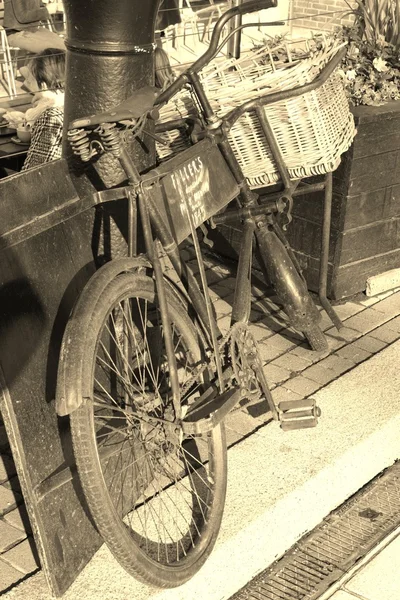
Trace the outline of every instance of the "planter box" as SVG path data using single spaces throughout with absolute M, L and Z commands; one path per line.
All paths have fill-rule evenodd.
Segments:
M 396 101 L 380 107 L 357 107 L 354 112 L 358 132 L 350 149 L 343 155 L 341 164 L 334 174 L 332 220 L 328 277 L 328 296 L 334 300 L 339 300 L 365 290 L 367 278 L 400 266 L 400 102 Z M 294 199 L 293 220 L 288 228 L 287 237 L 303 270 L 310 290 L 318 291 L 319 261 L 323 207 L 323 193 L 314 193 Z M 237 257 L 241 239 L 241 223 L 220 226 L 217 232 L 213 231 L 210 235 L 214 242 L 216 251 L 231 258 Z
M 341 165 L 334 174 L 333 208 L 328 289 L 331 299 L 339 300 L 365 290 L 367 278 L 400 266 L 400 102 L 394 102 L 380 107 L 357 107 L 354 112 L 358 133 L 351 148 L 343 156 Z M 318 290 L 319 251 L 323 204 L 323 195 L 316 193 L 295 200 L 293 223 L 289 227 L 288 238 L 303 268 L 310 290 Z

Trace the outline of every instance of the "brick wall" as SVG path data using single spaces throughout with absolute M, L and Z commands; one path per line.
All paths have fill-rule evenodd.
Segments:
M 348 6 L 344 0 L 292 0 L 292 18 L 296 18 L 292 23 L 294 27 L 305 27 L 311 29 L 333 30 L 335 26 L 342 24 L 350 24 L 353 20 L 352 15 L 344 16 L 344 13 L 348 11 Z M 335 12 L 336 14 L 316 16 L 322 13 L 328 12 Z M 349 4 L 355 4 L 350 0 Z

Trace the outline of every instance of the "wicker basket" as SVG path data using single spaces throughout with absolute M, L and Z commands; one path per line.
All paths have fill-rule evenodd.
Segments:
M 355 134 L 354 122 L 340 77 L 335 71 L 322 86 L 313 91 L 291 99 L 278 102 L 263 108 L 273 131 L 291 178 L 296 179 L 332 171 L 337 168 L 342 153 L 349 148 Z M 295 55 L 288 42 L 271 48 L 269 44 L 237 60 L 215 61 L 206 67 L 201 74 L 203 85 L 213 108 L 219 116 L 223 116 L 231 110 L 249 100 L 281 90 L 286 90 L 312 82 L 329 60 L 338 51 L 339 46 L 333 42 L 323 38 L 319 49 L 307 49 L 299 56 Z M 280 177 L 273 157 L 259 121 L 254 110 L 242 116 L 231 129 L 229 139 L 236 156 L 251 187 L 255 188 L 275 183 Z M 165 122 L 196 113 L 193 101 L 188 91 L 183 91 L 160 110 L 160 119 Z M 190 145 L 190 139 L 183 130 L 178 133 L 170 132 L 164 138 L 169 142 L 168 136 L 175 138 L 171 147 L 156 145 L 161 161 L 175 153 L 174 147 L 179 150 Z M 285 59 L 275 60 L 277 54 L 281 57 L 285 52 Z M 178 144 L 177 135 L 181 138 Z

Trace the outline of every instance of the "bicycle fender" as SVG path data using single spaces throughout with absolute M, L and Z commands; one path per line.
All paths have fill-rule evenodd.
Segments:
M 96 306 L 108 285 L 117 277 L 124 273 L 133 271 L 139 268 L 151 268 L 151 264 L 145 256 L 131 258 L 121 258 L 113 260 L 101 267 L 90 279 L 84 288 L 75 305 L 65 330 L 62 342 L 58 367 L 55 406 L 57 415 L 64 416 L 71 414 L 83 403 L 85 394 L 78 396 L 75 390 L 82 389 L 84 368 L 86 357 L 86 347 L 90 347 L 91 326 L 90 328 L 91 315 L 95 314 Z

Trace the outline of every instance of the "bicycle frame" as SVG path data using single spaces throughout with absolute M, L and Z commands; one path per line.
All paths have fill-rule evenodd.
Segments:
M 128 253 L 133 259 L 137 254 L 137 242 L 139 231 L 143 233 L 146 252 L 153 267 L 166 339 L 166 349 L 169 363 L 172 367 L 171 382 L 173 401 L 179 415 L 179 387 L 166 301 L 163 272 L 160 261 L 158 243 L 162 245 L 178 275 L 185 285 L 187 298 L 197 314 L 211 344 L 212 354 L 216 364 L 218 393 L 213 393 L 209 399 L 201 397 L 194 407 L 195 412 L 201 406 L 197 419 L 188 426 L 192 433 L 198 427 L 213 428 L 240 399 L 237 390 L 226 390 L 226 381 L 219 354 L 219 343 L 222 337 L 213 314 L 202 257 L 195 228 L 208 219 L 213 219 L 214 223 L 223 222 L 239 216 L 244 219 L 244 224 L 231 322 L 247 322 L 250 314 L 250 287 L 253 233 L 264 236 L 265 244 L 270 243 L 269 253 L 275 262 L 272 266 L 277 270 L 284 262 L 285 243 L 275 233 L 272 243 L 265 240 L 273 226 L 270 216 L 291 207 L 291 199 L 299 183 L 291 181 L 262 108 L 266 104 L 310 91 L 325 81 L 341 59 L 340 53 L 327 65 L 315 82 L 288 91 L 272 94 L 244 104 L 221 119 L 214 113 L 200 80 L 199 71 L 218 51 L 218 42 L 223 27 L 227 21 L 235 15 L 266 7 L 265 0 L 256 0 L 228 11 L 217 21 L 208 50 L 184 73 L 156 99 L 155 106 L 160 105 L 188 84 L 192 87 L 201 109 L 199 115 L 200 131 L 196 131 L 197 143 L 141 177 L 122 142 L 115 124 L 133 114 L 125 105 L 121 113 L 117 108 L 113 113 L 75 120 L 70 128 L 115 122 L 104 129 L 104 149 L 113 152 L 127 175 L 128 183 L 127 187 L 102 191 L 95 194 L 95 204 L 125 198 L 129 199 Z M 229 130 L 240 116 L 250 110 L 256 110 L 279 167 L 284 189 L 275 197 L 262 202 L 249 187 L 228 140 Z M 200 193 L 199 215 L 193 215 L 187 197 L 185 186 L 196 181 L 197 171 L 200 170 L 199 181 L 206 176 L 210 178 L 211 203 L 207 206 L 205 193 Z M 180 254 L 179 245 L 188 235 L 192 235 L 199 267 L 202 289 Z M 314 310 L 316 317 L 320 315 L 314 305 L 307 306 L 307 300 L 298 295 L 294 300 L 293 316 Z M 234 198 L 238 199 L 239 209 L 228 209 L 227 215 L 215 215 Z M 293 268 L 286 278 L 297 278 L 293 287 L 299 286 L 300 275 Z M 272 413 L 276 418 L 276 411 L 272 398 L 266 398 Z M 218 176 L 211 185 L 211 175 L 217 166 Z M 168 184 L 174 188 L 168 207 Z M 206 170 L 199 168 L 208 162 L 208 152 L 212 157 Z M 267 5 L 274 6 L 274 0 L 268 0 Z M 175 129 L 176 121 L 168 126 Z
M 176 414 L 179 414 L 179 388 L 166 302 L 164 276 L 160 261 L 158 243 L 163 247 L 179 277 L 185 285 L 187 298 L 200 319 L 200 324 L 210 341 L 217 372 L 215 394 L 208 393 L 207 402 L 202 398 L 194 407 L 202 406 L 202 411 L 207 410 L 211 413 L 210 405 L 221 404 L 220 412 L 201 426 L 211 430 L 240 399 L 239 390 L 225 390 L 227 377 L 232 373 L 224 373 L 219 352 L 221 337 L 213 312 L 206 279 L 205 270 L 199 246 L 196 251 L 201 278 L 202 289 L 181 255 L 179 244 L 191 233 L 196 246 L 197 236 L 195 229 L 199 219 L 194 220 L 188 203 L 182 188 L 182 177 L 189 177 L 191 172 L 194 183 L 202 181 L 202 174 L 206 173 L 210 189 L 203 192 L 208 202 L 201 206 L 201 213 L 208 216 L 237 196 L 239 190 L 216 145 L 205 139 L 192 148 L 141 177 L 128 153 L 122 147 L 119 156 L 121 164 L 128 176 L 129 185 L 122 188 L 101 191 L 95 194 L 95 204 L 125 198 L 129 199 L 128 226 L 128 255 L 134 259 L 137 254 L 137 239 L 143 235 L 146 252 L 154 272 L 163 324 L 168 359 L 175 368 L 171 369 L 171 384 Z M 163 197 L 176 200 L 176 186 L 181 200 L 163 208 Z M 200 427 L 197 420 L 188 427 L 192 433 Z M 219 184 L 223 180 L 223 194 L 219 194 Z M 168 225 L 172 220 L 176 222 L 173 228 Z M 226 394 L 231 402 L 226 403 Z M 223 403 L 221 397 L 226 392 Z M 215 195 L 219 199 L 215 203 Z

